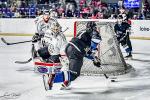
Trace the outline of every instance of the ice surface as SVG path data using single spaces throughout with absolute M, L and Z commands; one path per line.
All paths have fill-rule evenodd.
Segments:
M 101 77 L 95 76 L 82 76 L 80 77 L 71 84 L 71 90 L 59 90 L 60 86 L 60 84 L 55 84 L 52 91 L 45 91 L 43 85 L 42 80 L 42 76 L 33 72 L 33 66 L 32 62 L 31 62 L 27 64 L 16 64 L 14 63 L 17 59 L 22 61 L 27 60 L 31 57 L 30 51 L 31 47 L 31 43 L 27 43 L 8 46 L 7 46 L 3 43 L 0 40 L 0 100 L 7 100 L 11 99 L 20 100 L 150 100 L 150 42 L 147 40 L 132 40 L 133 48 L 134 52 L 133 56 L 134 60 L 127 60 L 127 62 L 133 66 L 135 70 L 136 71 L 133 71 L 129 74 L 118 76 L 116 80 L 118 82 L 110 82 L 110 80 L 106 79 L 102 76 Z M 15 42 L 27 40 L 31 39 L 31 37 L 22 37 L 16 36 L 18 37 L 4 37 L 7 41 L 11 42 Z

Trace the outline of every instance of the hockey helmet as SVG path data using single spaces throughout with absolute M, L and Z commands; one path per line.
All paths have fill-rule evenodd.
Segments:
M 123 19 L 123 16 L 122 15 L 118 15 L 118 19 Z
M 117 22 L 119 24 L 121 24 L 123 21 L 123 16 L 122 15 L 118 15 Z
M 90 21 L 88 22 L 87 23 L 86 28 L 88 29 L 86 30 L 91 30 L 91 31 L 95 29 L 96 29 L 96 23 L 94 21 Z
M 43 13 L 43 15 L 50 15 L 50 14 L 49 10 L 44 10 Z
M 61 31 L 61 27 L 59 23 L 57 22 L 55 22 L 51 24 L 51 31 L 57 36 Z

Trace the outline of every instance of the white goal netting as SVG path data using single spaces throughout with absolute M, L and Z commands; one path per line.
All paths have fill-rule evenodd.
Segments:
M 98 54 L 96 55 L 100 58 L 101 62 L 101 67 L 99 68 L 95 67 L 92 62 L 92 61 L 85 58 L 83 66 L 81 70 L 81 73 L 90 75 L 93 74 L 93 75 L 96 74 L 109 74 L 118 75 L 128 73 L 126 72 L 130 71 L 131 68 L 132 67 L 127 64 L 126 63 L 121 52 L 120 48 L 116 39 L 115 34 L 113 28 L 115 23 L 113 22 L 102 22 L 96 21 L 97 29 L 99 31 L 102 38 L 102 40 L 100 44 L 98 50 Z M 75 35 L 78 34 L 79 31 L 85 29 L 88 21 L 78 21 L 76 22 L 75 23 Z

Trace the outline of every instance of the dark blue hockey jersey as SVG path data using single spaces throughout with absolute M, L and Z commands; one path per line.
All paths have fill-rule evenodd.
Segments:
M 88 32 L 88 31 L 83 30 L 79 32 L 76 37 L 72 38 L 72 40 L 70 42 L 77 46 L 81 52 L 85 53 L 85 49 L 88 48 L 90 48 L 91 44 L 92 41 L 96 43 L 99 43 L 101 41 L 101 37 L 98 31 L 95 30 L 95 31 Z
M 114 26 L 114 30 L 118 38 L 119 37 L 123 37 L 126 33 L 126 32 L 130 27 L 130 25 L 128 23 L 124 22 L 121 23 L 123 24 L 117 24 Z

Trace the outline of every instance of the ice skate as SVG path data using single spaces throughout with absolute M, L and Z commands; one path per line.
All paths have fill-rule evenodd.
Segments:
M 132 54 L 130 52 L 128 55 L 124 57 L 126 61 L 127 60 L 132 60 L 133 58 L 132 59 Z
M 70 82 L 69 81 L 65 81 L 61 84 L 62 88 L 61 86 L 60 90 L 70 90 L 70 86 L 69 88 L 70 84 Z
M 44 74 L 43 77 L 43 81 L 46 92 L 47 90 L 51 90 L 53 85 L 53 81 L 55 76 L 54 74 L 48 75 L 50 74 Z

